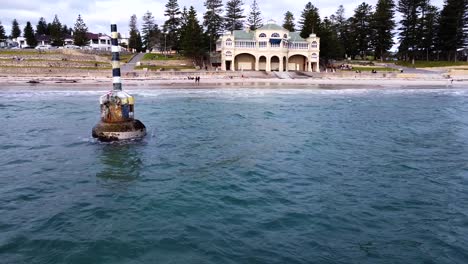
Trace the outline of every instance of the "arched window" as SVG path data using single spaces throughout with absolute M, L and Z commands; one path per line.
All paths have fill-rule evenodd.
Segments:
M 288 38 L 287 34 L 284 34 L 283 38 L 287 39 Z
M 280 35 L 278 33 L 274 33 L 270 36 L 273 38 L 280 38 Z
M 311 48 L 317 48 L 318 45 L 316 41 L 313 41 L 311 45 Z
M 259 38 L 265 38 L 266 36 L 266 34 L 265 33 L 261 33 L 259 36 Z
M 226 57 L 231 57 L 232 56 L 232 52 L 230 51 L 228 51 L 225 53 Z
M 226 46 L 232 46 L 232 41 L 229 37 L 227 40 L 226 38 Z
M 312 53 L 311 58 L 313 59 L 317 59 L 318 57 L 319 56 L 315 53 Z

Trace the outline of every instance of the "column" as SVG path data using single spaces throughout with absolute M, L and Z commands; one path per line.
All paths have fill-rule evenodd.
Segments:
M 279 72 L 283 72 L 283 60 L 284 60 L 282 55 L 279 60 Z
M 271 72 L 271 57 L 266 57 L 266 72 Z
M 226 60 L 223 55 L 221 58 L 221 69 L 222 71 L 226 71 Z
M 312 72 L 312 62 L 310 61 L 308 61 L 307 65 L 308 63 L 308 71 L 311 72 Z
M 259 71 L 259 58 L 261 57 L 257 56 L 255 60 L 255 71 Z

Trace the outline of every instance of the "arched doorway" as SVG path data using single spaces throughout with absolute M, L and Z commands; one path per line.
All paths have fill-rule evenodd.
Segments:
M 262 71 L 266 71 L 266 67 L 267 61 L 265 56 L 260 56 L 259 61 L 259 70 Z
M 255 70 L 255 56 L 254 56 L 251 54 L 246 53 L 242 53 L 235 56 L 234 61 L 234 66 L 236 71 L 242 71 L 246 70 L 250 71 L 251 70 Z
M 280 61 L 280 60 L 278 56 L 275 56 L 271 57 L 270 61 L 271 71 L 279 71 Z
M 307 57 L 303 55 L 292 55 L 294 56 L 290 56 L 288 60 L 288 70 L 295 71 L 307 71 Z

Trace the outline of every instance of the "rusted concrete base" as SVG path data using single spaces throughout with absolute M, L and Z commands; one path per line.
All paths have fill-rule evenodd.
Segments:
M 123 122 L 111 123 L 106 123 L 101 121 L 93 128 L 92 132 L 92 136 L 97 139 L 101 141 L 106 142 L 124 140 L 139 139 L 143 138 L 146 134 L 146 128 L 144 124 L 138 120 L 135 120 Z

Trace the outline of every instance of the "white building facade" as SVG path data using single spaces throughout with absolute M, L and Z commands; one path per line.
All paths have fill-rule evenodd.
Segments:
M 86 35 L 89 40 L 88 46 L 92 49 L 97 50 L 103 50 L 110 51 L 112 46 L 111 43 L 111 37 L 107 35 L 99 33 L 100 34 L 87 33 L 87 35 Z
M 221 36 L 217 43 L 217 52 L 221 52 L 221 70 L 228 71 L 279 71 L 298 71 L 319 72 L 319 62 L 320 40 L 315 34 L 311 34 L 307 39 L 302 38 L 298 32 L 290 32 L 272 21 L 269 21 L 266 25 L 254 31 L 246 30 L 235 30 L 234 32 L 225 34 Z

